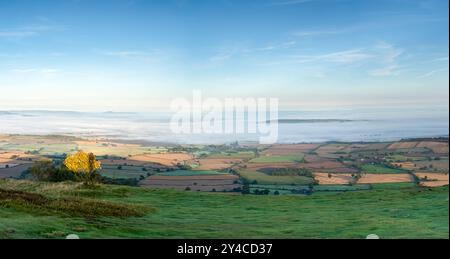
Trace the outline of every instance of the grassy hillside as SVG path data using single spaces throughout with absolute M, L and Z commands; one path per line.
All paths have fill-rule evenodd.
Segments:
M 60 238 L 71 233 L 77 233 L 82 238 L 365 238 L 368 234 L 375 233 L 384 238 L 448 238 L 449 228 L 448 186 L 431 190 L 410 188 L 395 190 L 377 190 L 326 195 L 298 196 L 248 196 L 214 193 L 203 193 L 167 190 L 154 190 L 142 188 L 104 185 L 93 189 L 86 188 L 74 183 L 63 183 L 55 184 L 24 181 L 0 180 L 0 238 Z M 87 209 L 98 203 L 100 208 L 89 214 Z M 37 201 L 25 199 L 28 197 L 40 197 Z M 70 200 L 69 206 L 61 201 Z

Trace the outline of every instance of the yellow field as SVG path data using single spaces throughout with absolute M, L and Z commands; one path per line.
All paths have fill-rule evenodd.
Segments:
M 365 184 L 384 183 L 398 183 L 409 182 L 413 182 L 411 175 L 407 174 L 365 174 L 358 180 L 357 184 Z
M 430 187 L 437 187 L 442 186 L 449 185 L 449 176 L 450 175 L 441 173 L 425 172 L 416 172 L 415 174 L 420 180 L 421 178 L 421 183 L 419 183 L 423 186 Z
M 353 177 L 349 174 L 337 174 L 319 173 L 314 173 L 314 178 L 318 181 L 320 185 L 344 185 L 348 184 L 352 181 Z

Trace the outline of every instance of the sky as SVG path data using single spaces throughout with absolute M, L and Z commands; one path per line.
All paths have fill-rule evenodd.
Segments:
M 323 109 L 339 107 L 449 105 L 449 2 L 445 0 L 38 0 L 0 0 L 0 110 L 41 109 L 59 110 L 132 111 L 165 109 L 173 98 L 191 96 L 193 90 L 201 90 L 206 97 L 279 97 L 281 109 Z

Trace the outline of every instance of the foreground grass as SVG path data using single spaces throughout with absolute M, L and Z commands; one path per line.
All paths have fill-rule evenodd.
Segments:
M 126 217 L 101 216 L 91 217 L 55 213 L 47 214 L 34 210 L 24 210 L 8 206 L 0 206 L 0 238 L 60 238 L 70 233 L 76 233 L 82 238 L 364 238 L 369 234 L 374 233 L 384 238 L 448 238 L 449 232 L 448 187 L 438 188 L 432 190 L 409 188 L 397 190 L 374 190 L 327 195 L 297 196 L 246 196 L 215 193 L 202 193 L 166 190 L 154 190 L 141 188 L 114 186 L 102 186 L 92 189 L 84 188 L 78 184 L 70 183 L 49 184 L 24 181 L 0 180 L 0 189 L 40 194 L 49 199 L 73 198 L 95 200 L 103 203 L 126 204 L 154 208 L 142 216 Z

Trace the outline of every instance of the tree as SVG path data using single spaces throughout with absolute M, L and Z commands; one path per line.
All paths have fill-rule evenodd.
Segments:
M 97 161 L 95 155 L 92 153 L 88 153 L 81 151 L 69 156 L 65 159 L 64 164 L 67 168 L 71 171 L 81 180 L 87 185 L 92 185 L 100 180 L 100 176 L 97 172 L 101 167 L 101 162 Z
M 243 185 L 242 190 L 242 194 L 250 194 L 250 186 L 248 182 L 245 182 Z

